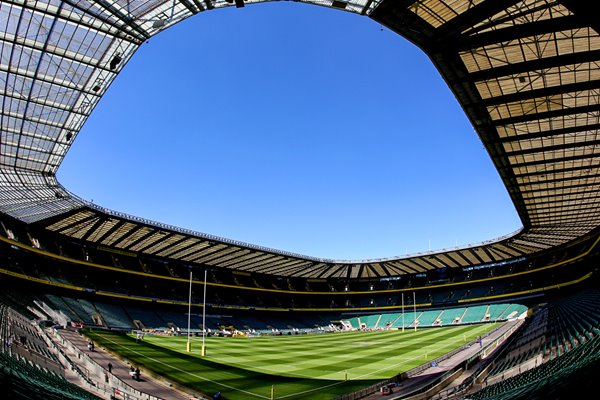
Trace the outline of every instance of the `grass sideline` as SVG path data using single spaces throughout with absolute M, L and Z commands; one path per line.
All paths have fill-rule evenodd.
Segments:
M 497 323 L 427 329 L 399 331 L 356 332 L 248 338 L 228 338 L 206 337 L 206 357 L 200 357 L 201 338 L 193 337 L 191 353 L 186 352 L 187 336 L 167 337 L 146 335 L 138 344 L 133 336 L 98 330 L 85 330 L 85 334 L 102 346 L 146 370 L 150 370 L 168 380 L 209 396 L 219 391 L 227 399 L 270 399 L 273 386 L 276 399 L 328 399 L 357 390 L 411 369 L 438 357 L 472 340 L 497 326 Z

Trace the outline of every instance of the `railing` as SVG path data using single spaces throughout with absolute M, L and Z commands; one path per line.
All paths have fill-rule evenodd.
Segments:
M 439 392 L 433 399 L 449 399 L 458 394 L 462 393 L 473 386 L 475 382 L 480 382 L 482 376 L 486 374 L 489 369 L 493 364 L 495 358 L 499 357 L 502 353 L 502 348 L 499 353 L 493 353 L 498 347 L 512 337 L 515 332 L 523 327 L 525 321 L 517 320 L 507 327 L 509 328 L 492 342 L 484 347 L 481 351 L 473 355 L 465 360 L 464 366 L 467 370 L 473 363 L 478 362 L 483 358 L 483 363 L 479 365 L 477 369 L 458 386 L 445 390 Z M 488 332 L 489 337 L 493 332 L 503 327 L 498 327 L 494 331 Z
M 507 329 L 500 336 L 480 350 L 460 363 L 452 369 L 446 372 L 439 377 L 416 388 L 409 393 L 407 393 L 402 397 L 409 397 L 424 393 L 444 383 L 451 378 L 454 379 L 454 374 L 458 375 L 473 362 L 492 353 L 496 348 L 512 335 L 515 330 L 522 325 L 522 321 L 517 321 L 508 326 L 504 325 L 496 328 L 486 334 L 486 338 L 501 329 Z M 413 377 L 431 367 L 432 363 L 438 364 L 471 347 L 477 344 L 476 339 L 427 363 L 421 365 L 387 380 L 382 381 L 361 390 L 336 397 L 334 400 L 352 400 L 359 399 L 372 394 L 378 391 L 383 387 L 393 383 L 398 383 L 405 379 Z
M 60 335 L 60 330 L 54 329 L 55 340 L 59 341 L 70 352 L 76 356 L 81 366 L 80 369 L 88 382 L 93 382 L 93 386 L 99 391 L 103 392 L 111 396 L 112 399 L 127 400 L 165 400 L 165 399 L 137 390 L 112 374 L 108 374 L 105 368 L 100 365 L 68 340 Z
M 432 250 L 395 256 L 378 258 L 355 260 L 333 259 L 316 257 L 267 247 L 200 232 L 155 221 L 114 210 L 109 209 L 86 200 L 74 194 L 61 186 L 61 188 L 73 198 L 84 203 L 88 207 L 105 214 L 158 228 L 191 236 L 206 240 L 211 240 L 223 243 L 281 255 L 321 263 L 344 264 L 375 263 L 430 256 L 430 255 L 481 247 L 492 245 L 515 237 L 524 231 L 523 227 L 505 235 L 488 240 L 459 246 L 444 248 L 433 251 Z
M 38 354 L 34 351 L 27 347 L 15 344 L 13 344 L 11 349 L 12 353 L 20 356 L 34 363 L 41 367 L 45 368 L 59 376 L 63 377 L 65 376 L 64 367 L 58 363 Z

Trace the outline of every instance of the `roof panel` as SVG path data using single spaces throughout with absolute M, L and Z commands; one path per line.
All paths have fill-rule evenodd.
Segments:
M 479 4 L 484 0 L 474 0 L 470 1 L 458 0 L 420 0 L 414 2 L 409 8 L 409 10 L 432 26 L 437 28 L 450 21 L 459 15 Z
M 454 268 L 518 257 L 566 243 L 599 226 L 600 182 L 598 149 L 600 122 L 600 36 L 584 12 L 575 13 L 556 0 L 421 0 L 413 2 L 355 0 L 336 2 L 329 0 L 308 0 L 304 2 L 367 15 L 418 44 L 433 58 L 471 120 L 502 175 L 525 226 L 521 231 L 481 244 L 430 254 L 355 262 L 321 259 L 248 244 L 174 227 L 104 209 L 77 198 L 59 185 L 54 176 L 71 144 L 103 94 L 141 44 L 151 36 L 196 13 L 232 5 L 224 0 L 205 2 L 170 0 L 108 0 L 100 2 L 55 0 L 30 2 L 13 1 L 0 3 L 0 95 L 4 104 L 0 113 L 0 211 L 28 222 L 48 221 L 46 228 L 107 246 L 116 246 L 137 252 L 221 267 L 312 278 L 335 277 L 369 278 L 418 272 L 449 266 Z M 584 11 L 587 3 L 577 2 Z M 264 0 L 250 0 L 246 3 L 259 3 Z
M 143 251 L 150 254 L 154 254 L 163 250 L 168 247 L 171 248 L 175 244 L 185 239 L 185 236 L 178 234 L 172 234 L 170 235 L 163 231 L 159 230 L 152 236 L 146 241 L 142 242 L 135 246 L 132 246 L 130 250 L 133 251 Z
M 116 230 L 108 235 L 107 237 L 103 239 L 100 243 L 106 246 L 110 246 L 114 244 L 118 241 L 125 236 L 130 234 L 132 230 L 137 228 L 139 226 L 132 222 L 126 221 L 122 221 Z
M 505 9 L 496 13 L 491 17 L 475 23 L 472 28 L 466 30 L 465 34 L 473 34 L 491 32 L 516 25 L 523 24 L 533 21 L 540 21 L 567 16 L 573 14 L 565 6 L 554 0 L 526 0 L 516 2 Z
M 177 259 L 204 248 L 211 245 L 209 242 L 200 241 L 196 238 L 192 237 L 174 246 L 171 246 L 156 253 L 159 256 L 164 257 L 168 257 Z

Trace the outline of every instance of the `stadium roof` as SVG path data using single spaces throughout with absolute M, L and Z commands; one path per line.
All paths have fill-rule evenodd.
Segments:
M 141 44 L 157 33 L 194 14 L 232 5 L 243 6 L 243 0 L 53 0 L 41 1 L 7 0 L 0 2 L 0 78 L 2 102 L 0 149 L 0 211 L 17 219 L 102 246 L 212 266 L 254 272 L 313 278 L 343 277 L 362 278 L 393 276 L 446 267 L 461 267 L 506 261 L 547 250 L 581 237 L 600 225 L 600 136 L 600 12 L 598 2 L 569 0 L 305 0 L 301 2 L 341 9 L 369 17 L 407 38 L 424 50 L 441 73 L 482 140 L 509 193 L 523 224 L 523 230 L 479 245 L 399 258 L 353 261 L 327 260 L 256 246 L 141 219 L 98 207 L 73 195 L 56 180 L 55 173 L 86 120 L 106 90 Z M 265 0 L 245 0 L 246 5 Z

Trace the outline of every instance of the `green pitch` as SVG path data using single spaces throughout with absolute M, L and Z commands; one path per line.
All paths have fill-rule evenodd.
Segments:
M 246 338 L 228 338 L 206 337 L 206 357 L 200 357 L 201 337 L 192 337 L 192 350 L 189 354 L 186 350 L 187 337 L 164 337 L 147 335 L 137 344 L 134 337 L 101 331 L 86 331 L 87 335 L 109 350 L 117 353 L 146 370 L 151 370 L 171 381 L 209 395 L 219 392 L 227 399 L 270 399 L 273 387 L 276 399 L 327 399 L 363 388 L 411 369 L 438 357 L 470 341 L 494 328 L 497 323 L 443 328 L 397 331 L 331 333 L 325 334 Z

